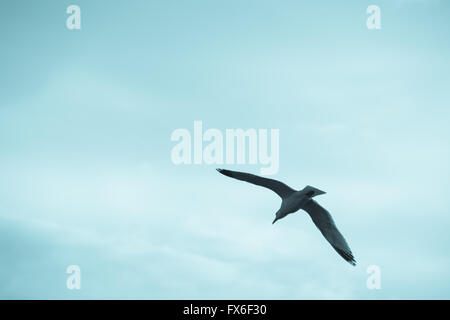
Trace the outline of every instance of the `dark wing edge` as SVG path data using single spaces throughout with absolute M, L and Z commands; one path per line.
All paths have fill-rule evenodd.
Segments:
M 217 169 L 217 171 L 226 176 L 251 183 L 257 185 L 268 188 L 276 193 L 283 199 L 287 197 L 291 194 L 296 191 L 285 184 L 277 180 L 266 178 L 251 174 L 247 173 L 229 170 L 223 169 Z
M 354 266 L 356 265 L 356 261 L 345 239 L 339 231 L 336 226 L 333 219 L 327 210 L 325 209 L 313 200 L 309 200 L 302 208 L 309 214 L 314 223 L 321 232 L 322 234 L 331 245 L 342 258 Z

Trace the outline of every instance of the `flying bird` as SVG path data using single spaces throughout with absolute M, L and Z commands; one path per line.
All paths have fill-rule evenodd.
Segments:
M 248 182 L 260 186 L 265 187 L 273 191 L 281 197 L 282 201 L 280 209 L 276 213 L 272 224 L 290 214 L 302 209 L 308 213 L 316 226 L 325 238 L 337 252 L 343 258 L 352 265 L 355 266 L 356 262 L 352 253 L 346 241 L 337 228 L 329 212 L 312 199 L 314 197 L 318 195 L 325 194 L 325 192 L 309 185 L 301 190 L 297 191 L 279 181 L 247 173 L 221 169 L 215 169 L 220 173 L 229 177 Z

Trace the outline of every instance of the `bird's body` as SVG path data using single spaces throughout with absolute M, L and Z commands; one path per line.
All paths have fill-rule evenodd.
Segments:
M 227 176 L 261 186 L 268 188 L 275 192 L 282 198 L 282 202 L 280 208 L 276 213 L 273 223 L 287 216 L 288 214 L 296 212 L 301 209 L 307 212 L 311 217 L 313 221 L 326 239 L 343 258 L 352 265 L 356 265 L 356 262 L 350 249 L 344 238 L 338 230 L 331 216 L 326 209 L 322 207 L 315 201 L 312 198 L 318 195 L 325 194 L 325 192 L 310 186 L 306 186 L 303 190 L 296 191 L 285 184 L 279 181 L 262 177 L 247 173 L 221 169 L 216 170 Z
M 294 192 L 288 196 L 282 199 L 281 208 L 276 212 L 276 216 L 273 222 L 274 224 L 278 220 L 283 218 L 289 214 L 297 211 L 304 208 L 302 207 L 313 197 L 320 194 L 326 193 L 322 191 L 309 186 L 307 186 L 302 190 Z

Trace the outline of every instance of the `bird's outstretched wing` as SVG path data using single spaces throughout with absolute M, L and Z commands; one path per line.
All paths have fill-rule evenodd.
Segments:
M 313 221 L 318 228 L 326 239 L 338 253 L 341 256 L 348 262 L 353 265 L 356 265 L 356 262 L 352 253 L 346 241 L 342 235 L 337 228 L 329 212 L 313 200 L 309 200 L 302 208 L 304 210 L 310 215 Z
M 247 173 L 228 170 L 222 169 L 217 169 L 217 171 L 229 177 L 244 181 L 270 189 L 276 193 L 283 199 L 287 197 L 295 191 L 291 188 L 285 184 L 279 181 L 272 179 L 265 178 L 255 175 Z

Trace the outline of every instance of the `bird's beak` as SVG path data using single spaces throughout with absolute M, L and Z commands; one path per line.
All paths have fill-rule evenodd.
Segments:
M 273 224 L 279 219 L 277 218 L 276 217 L 272 223 Z

